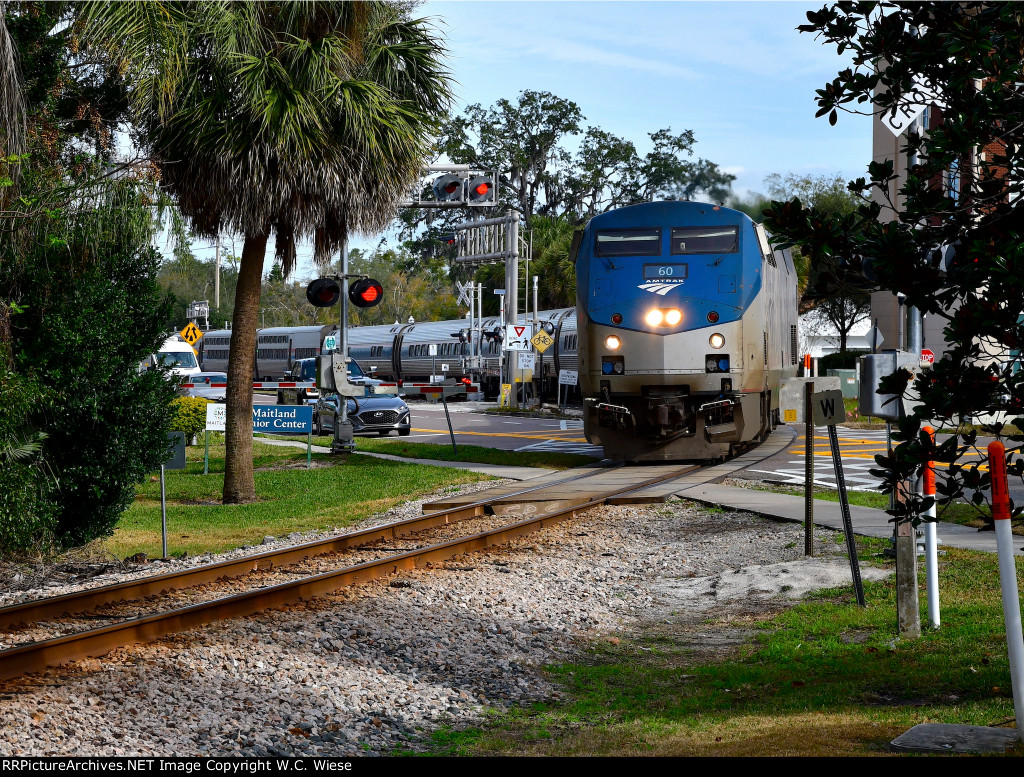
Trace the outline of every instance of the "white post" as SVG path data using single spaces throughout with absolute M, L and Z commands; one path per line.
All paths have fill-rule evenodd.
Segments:
M 925 542 L 925 562 L 927 585 L 928 611 L 930 621 L 933 628 L 938 628 L 940 624 L 940 607 L 938 573 L 937 548 L 938 543 L 936 517 L 936 506 L 934 502 L 925 514 L 924 530 Z M 935 476 L 934 461 L 929 461 L 922 479 L 924 496 L 935 496 Z M 934 431 L 931 426 L 926 426 L 922 429 L 928 434 L 934 444 Z
M 1024 740 L 1024 689 L 1021 684 L 1024 677 L 1024 639 L 1022 631 L 1016 567 L 1014 559 L 1005 458 L 1005 445 L 997 439 L 988 445 L 989 462 L 992 487 L 992 513 L 995 526 L 1003 607 L 1015 713 L 1019 739 Z

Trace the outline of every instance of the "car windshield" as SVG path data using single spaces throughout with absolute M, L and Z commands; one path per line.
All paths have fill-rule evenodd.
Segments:
M 174 352 L 158 352 L 158 358 L 161 364 L 166 367 L 175 368 L 181 367 L 186 368 L 190 368 L 199 367 L 195 355 L 192 351 L 179 351 Z

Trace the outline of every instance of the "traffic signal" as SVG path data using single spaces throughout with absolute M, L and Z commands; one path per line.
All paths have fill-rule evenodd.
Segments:
M 468 184 L 468 192 L 467 205 L 480 206 L 492 205 L 495 203 L 496 187 L 493 177 L 489 175 L 482 175 L 471 178 Z
M 383 287 L 377 280 L 370 278 L 361 278 L 350 285 L 349 290 L 349 298 L 352 304 L 361 308 L 368 308 L 376 306 L 382 300 L 383 294 Z
M 307 300 L 313 305 L 317 307 L 330 307 L 334 305 L 339 301 L 341 294 L 340 285 L 334 279 L 328 278 L 319 278 L 310 283 L 306 292 Z
M 462 202 L 465 198 L 464 180 L 460 176 L 453 174 L 446 174 L 436 179 L 433 184 L 433 191 L 436 199 L 440 202 Z

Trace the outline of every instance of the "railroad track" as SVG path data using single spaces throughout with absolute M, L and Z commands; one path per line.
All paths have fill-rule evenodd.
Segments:
M 21 625 L 37 629 L 64 630 L 49 623 L 53 620 L 89 624 L 107 620 L 101 625 L 19 644 L 0 652 L 0 679 L 9 679 L 80 659 L 101 656 L 118 647 L 147 642 L 221 620 L 248 615 L 329 594 L 341 588 L 504 543 L 605 504 L 609 499 L 670 481 L 701 468 L 691 464 L 624 487 L 601 490 L 567 505 L 548 506 L 546 511 L 511 523 L 486 513 L 495 500 L 483 500 L 360 531 L 251 556 L 22 603 L 0 609 L 0 627 L 9 631 Z M 374 543 L 395 544 L 418 533 L 482 521 L 495 524 L 462 536 L 408 549 L 374 549 Z M 524 502 L 546 489 L 609 471 L 608 467 L 581 473 L 575 470 L 566 479 L 501 494 L 502 503 L 521 496 Z M 369 556 L 327 571 L 287 570 L 299 564 L 330 555 L 354 553 Z M 185 595 L 183 604 L 150 614 L 126 613 L 134 608 L 148 610 L 147 597 L 175 598 L 181 592 L 198 589 L 199 602 Z M 203 600 L 203 587 L 215 587 L 252 575 L 256 586 L 242 592 Z M 281 582 L 273 582 L 278 575 L 292 578 Z

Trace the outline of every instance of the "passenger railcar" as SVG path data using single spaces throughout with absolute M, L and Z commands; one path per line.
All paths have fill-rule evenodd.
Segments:
M 763 227 L 740 212 L 718 206 L 687 202 L 660 202 L 630 206 L 599 215 L 589 222 L 579 242 L 576 255 L 580 386 L 584 401 L 584 430 L 590 443 L 603 445 L 607 456 L 624 460 L 712 459 L 727 456 L 739 445 L 765 437 L 778 421 L 780 383 L 797 370 L 797 277 L 789 251 L 773 251 Z
M 501 341 L 493 335 L 501 329 L 499 317 L 486 317 L 480 322 L 476 336 L 478 361 L 473 365 L 474 350 L 467 319 L 356 327 L 349 328 L 348 352 L 367 372 L 382 380 L 410 383 L 429 381 L 432 373 L 454 379 L 469 378 L 480 383 L 487 396 L 498 396 L 500 380 Z M 296 360 L 320 355 L 325 335 L 338 333 L 336 324 L 320 327 L 279 327 L 258 330 L 255 380 L 281 380 Z M 575 308 L 540 311 L 537 317 L 541 325 L 547 324 L 555 342 L 538 360 L 535 376 L 543 396 L 555 396 L 559 369 L 577 370 Z M 231 330 L 212 330 L 197 343 L 205 370 L 227 371 Z M 534 319 L 532 315 L 518 317 L 521 322 Z M 430 356 L 431 345 L 435 346 L 436 356 Z
M 273 381 L 282 379 L 298 359 L 315 357 L 321 353 L 323 339 L 335 326 L 317 326 L 276 327 L 257 330 L 257 345 L 253 380 Z M 205 370 L 226 372 L 227 368 L 232 330 L 223 329 L 207 331 L 197 345 L 200 351 L 200 357 Z

